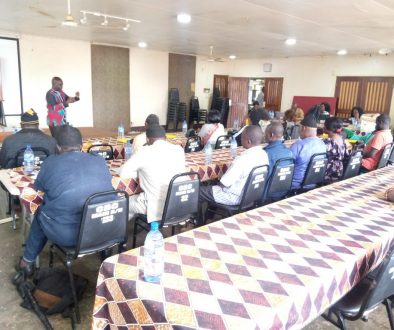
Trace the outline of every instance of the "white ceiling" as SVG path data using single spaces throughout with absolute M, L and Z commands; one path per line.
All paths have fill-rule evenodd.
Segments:
M 75 28 L 61 26 L 67 12 L 67 0 L 0 0 L 0 31 L 18 34 L 31 34 L 52 37 L 77 39 L 91 42 L 135 47 L 140 40 L 147 42 L 150 49 L 186 54 L 209 55 L 209 46 L 214 45 L 214 56 L 228 57 L 232 53 L 242 58 L 279 57 L 323 55 L 335 55 L 338 49 L 346 48 L 350 54 L 374 54 L 381 48 L 390 48 L 394 50 L 394 0 L 388 0 L 71 0 L 71 13 L 78 22 L 81 17 L 80 10 L 86 10 L 127 17 L 141 20 L 141 23 L 132 23 L 129 31 L 122 31 L 124 24 L 110 20 L 107 27 L 101 27 L 102 18 L 88 16 L 89 23 Z M 181 25 L 175 20 L 178 12 L 186 12 L 191 14 L 193 20 L 187 25 Z M 290 47 L 285 45 L 284 40 L 289 37 L 296 37 L 297 45 Z

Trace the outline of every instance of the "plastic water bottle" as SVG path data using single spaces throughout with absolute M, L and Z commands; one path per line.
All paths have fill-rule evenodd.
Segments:
M 31 175 L 34 169 L 34 167 L 35 159 L 33 150 L 31 149 L 31 145 L 27 145 L 27 146 L 24 152 L 23 164 L 24 166 L 24 174 L 27 175 Z
M 205 160 L 205 165 L 207 165 L 211 164 L 212 160 L 212 147 L 210 143 L 208 142 L 204 148 Z
M 131 142 L 130 144 L 130 140 L 127 140 L 127 142 L 124 148 L 125 158 L 126 162 L 131 157 L 133 152 Z
M 237 151 L 238 145 L 236 140 L 233 136 L 231 139 L 230 147 L 231 157 L 234 158 L 237 156 Z
M 144 247 L 144 275 L 145 281 L 150 282 L 160 282 L 161 276 L 164 270 L 164 246 L 163 237 L 159 229 L 159 222 L 151 222 L 151 229 L 147 235 L 145 240 Z
M 123 139 L 124 137 L 124 128 L 123 123 L 120 123 L 118 127 L 118 139 Z
M 182 132 L 185 136 L 186 135 L 188 128 L 186 120 L 184 120 L 182 126 Z

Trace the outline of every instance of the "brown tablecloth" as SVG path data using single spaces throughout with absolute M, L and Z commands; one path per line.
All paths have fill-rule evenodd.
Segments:
M 365 274 L 382 260 L 394 238 L 394 206 L 380 197 L 386 186 L 394 184 L 394 167 L 387 167 L 380 170 L 328 186 L 183 233 L 165 240 L 165 270 L 160 284 L 147 283 L 143 279 L 143 248 L 134 249 L 107 259 L 101 266 L 98 278 L 93 315 L 93 329 L 194 329 L 201 328 L 216 329 L 298 329 L 306 325 L 351 289 Z

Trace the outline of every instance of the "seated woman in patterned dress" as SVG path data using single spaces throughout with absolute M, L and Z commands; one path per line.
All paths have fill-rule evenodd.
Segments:
M 331 183 L 337 181 L 342 177 L 344 168 L 343 162 L 345 158 L 349 154 L 347 150 L 346 144 L 344 139 L 341 135 L 342 125 L 342 120 L 336 117 L 331 117 L 326 119 L 324 126 L 325 126 L 325 131 L 328 135 L 328 138 L 324 140 L 327 150 L 328 163 L 327 168 L 325 175 L 325 184 Z

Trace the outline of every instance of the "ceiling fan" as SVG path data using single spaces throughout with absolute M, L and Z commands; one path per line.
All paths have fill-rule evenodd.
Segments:
M 214 57 L 213 52 L 213 46 L 208 47 L 210 48 L 210 54 L 207 60 L 209 62 L 225 62 L 225 59 L 217 57 L 218 58 Z
M 77 20 L 76 22 L 71 14 L 71 0 L 67 0 L 67 14 L 63 22 L 62 23 L 63 26 L 67 26 L 74 27 L 78 26 Z

